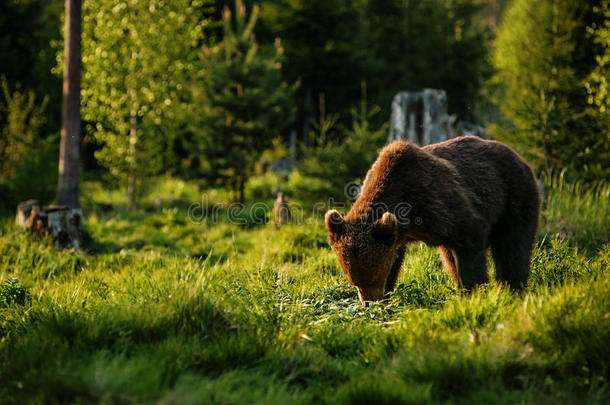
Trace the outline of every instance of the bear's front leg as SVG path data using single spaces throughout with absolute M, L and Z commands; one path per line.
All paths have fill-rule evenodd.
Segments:
M 401 268 L 403 263 L 406 249 L 406 247 L 404 246 L 397 248 L 397 253 L 396 258 L 389 273 L 385 286 L 384 294 L 391 292 L 394 288 Z

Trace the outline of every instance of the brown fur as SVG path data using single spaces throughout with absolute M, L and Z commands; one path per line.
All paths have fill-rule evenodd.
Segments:
M 510 148 L 498 142 L 466 136 L 421 148 L 409 142 L 397 141 L 385 147 L 367 174 L 360 195 L 344 219 L 335 209 L 327 212 L 326 221 L 330 243 L 348 280 L 358 288 L 361 301 L 377 300 L 393 289 L 404 258 L 405 244 L 414 241 L 422 241 L 429 245 L 438 247 L 445 267 L 459 286 L 469 289 L 488 280 L 486 269 L 486 250 L 491 247 L 498 280 L 517 290 L 527 282 L 531 252 L 537 228 L 540 206 L 540 198 L 537 183 L 530 167 Z

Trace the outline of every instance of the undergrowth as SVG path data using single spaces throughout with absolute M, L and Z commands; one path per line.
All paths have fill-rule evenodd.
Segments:
M 188 206 L 197 189 L 183 183 L 180 200 L 156 202 L 152 195 L 147 209 L 131 214 L 96 184 L 86 185 L 88 252 L 56 251 L 48 241 L 39 242 L 17 230 L 7 217 L 0 224 L 0 401 L 4 403 L 389 403 L 607 403 L 610 353 L 610 293 L 608 229 L 608 187 L 588 190 L 558 182 L 550 188 L 541 232 L 534 251 L 529 284 L 520 294 L 490 283 L 469 294 L 457 292 L 434 250 L 419 244 L 410 247 L 395 291 L 386 300 L 362 309 L 355 290 L 346 281 L 327 242 L 321 217 L 309 217 L 302 223 L 275 229 L 270 224 L 229 224 L 224 210 L 215 221 L 188 216 Z M 222 193 L 213 198 L 221 204 Z M 159 187 L 163 194 L 172 187 Z

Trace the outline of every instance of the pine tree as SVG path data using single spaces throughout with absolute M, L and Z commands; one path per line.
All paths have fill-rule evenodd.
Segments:
M 312 120 L 317 120 L 322 108 L 330 115 L 339 114 L 343 124 L 349 124 L 349 110 L 358 96 L 360 82 L 367 79 L 366 75 L 369 53 L 362 45 L 358 27 L 361 22 L 362 0 L 293 0 L 278 1 L 268 0 L 263 3 L 262 31 L 269 30 L 276 35 L 280 35 L 285 46 L 286 58 L 283 74 L 288 81 L 301 83 L 296 94 L 299 111 L 299 124 L 303 139 L 307 144 Z M 319 105 L 322 99 L 325 106 Z
M 396 92 L 403 90 L 420 90 L 425 87 L 440 88 L 448 91 L 451 112 L 467 119 L 474 118 L 473 108 L 483 84 L 489 76 L 488 49 L 489 32 L 480 16 L 484 8 L 483 0 L 287 0 L 282 1 L 266 0 L 263 6 L 262 27 L 280 34 L 286 49 L 285 78 L 301 82 L 298 97 L 299 117 L 304 133 L 309 131 L 311 119 L 316 119 L 321 112 L 320 100 L 324 100 L 324 108 L 329 115 L 339 114 L 338 127 L 350 127 L 350 108 L 358 102 L 360 82 L 367 82 L 371 102 L 381 107 L 383 112 L 374 118 L 375 124 L 381 124 L 390 114 L 391 101 Z
M 303 161 L 297 176 L 303 175 L 312 182 L 301 184 L 296 180 L 293 185 L 298 196 L 308 201 L 332 198 L 339 202 L 345 201 L 345 199 L 355 199 L 357 190 L 350 185 L 361 184 L 370 166 L 377 157 L 379 150 L 387 140 L 387 122 L 380 126 L 371 125 L 371 121 L 381 112 L 378 106 L 369 109 L 367 105 L 366 85 L 361 83 L 362 96 L 358 107 L 353 107 L 350 113 L 352 121 L 350 128 L 345 131 L 345 139 L 340 142 L 332 139 L 317 145 L 305 148 Z
M 474 119 L 475 104 L 482 86 L 491 73 L 488 61 L 488 32 L 478 15 L 483 11 L 479 0 L 389 0 L 385 1 L 367 0 L 365 20 L 363 24 L 366 33 L 364 43 L 367 50 L 372 53 L 368 82 L 373 102 L 383 107 L 389 116 L 389 108 L 392 98 L 397 91 L 406 90 L 417 91 L 427 87 L 443 89 L 448 93 L 449 111 L 463 119 Z
M 195 110 L 193 116 L 199 130 L 191 149 L 200 158 L 203 174 L 211 184 L 228 186 L 233 190 L 235 199 L 243 202 L 245 184 L 265 148 L 269 147 L 273 139 L 279 137 L 288 127 L 292 119 L 293 88 L 282 81 L 280 60 L 282 52 L 279 40 L 269 49 L 260 49 L 253 32 L 260 8 L 254 6 L 248 18 L 245 7 L 240 0 L 235 0 L 235 17 L 227 7 L 223 12 L 224 29 L 222 41 L 212 48 L 203 48 L 202 59 L 206 67 L 200 80 L 193 89 Z
M 593 113 L 599 122 L 600 133 L 597 144 L 594 147 L 600 158 L 590 164 L 589 169 L 597 178 L 610 181 L 610 148 L 610 0 L 603 0 L 601 7 L 595 10 L 603 17 L 603 22 L 590 26 L 589 31 L 593 36 L 594 41 L 602 47 L 603 51 L 596 59 L 596 65 L 587 80 L 586 85 L 588 93 L 588 103 L 594 107 Z
M 595 1 L 565 0 L 515 0 L 508 8 L 498 32 L 497 45 L 493 60 L 497 73 L 493 80 L 499 90 L 495 97 L 497 102 L 514 127 L 496 130 L 494 134 L 502 140 L 513 145 L 541 170 L 552 172 L 568 169 L 573 176 L 586 178 L 589 165 L 598 158 L 595 151 L 599 140 L 599 129 L 596 122 L 586 110 L 586 93 L 583 81 L 589 73 L 596 54 L 596 48 L 586 34 L 587 22 L 591 20 Z
M 0 76 L 5 76 L 11 89 L 19 86 L 26 91 L 32 90 L 37 98 L 49 97 L 45 123 L 41 129 L 42 136 L 59 131 L 61 124 L 62 96 L 62 79 L 53 72 L 56 62 L 56 48 L 50 45 L 60 42 L 63 34 L 61 17 L 64 11 L 64 0 L 2 0 L 0 4 L 0 25 L 2 33 L 0 37 Z

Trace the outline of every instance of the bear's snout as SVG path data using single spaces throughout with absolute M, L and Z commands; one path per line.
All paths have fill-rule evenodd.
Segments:
M 357 287 L 358 293 L 359 298 L 361 303 L 364 307 L 368 307 L 368 303 L 372 301 L 377 301 L 383 299 L 384 295 L 384 286 L 380 286 L 382 287 L 364 288 Z

